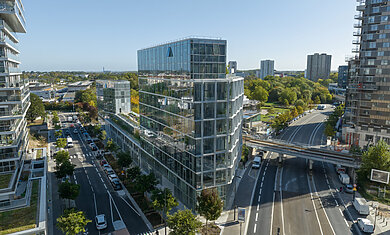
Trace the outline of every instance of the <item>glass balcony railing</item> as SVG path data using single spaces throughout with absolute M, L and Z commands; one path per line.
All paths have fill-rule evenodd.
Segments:
M 20 68 L 16 67 L 0 67 L 0 73 L 21 73 L 21 72 Z
M 10 31 L 13 32 L 21 32 L 25 33 L 25 19 L 23 14 L 23 10 L 16 1 L 1 1 L 0 4 L 0 13 L 11 14 L 13 15 L 11 19 L 10 20 L 15 23 L 16 23 L 14 28 L 15 29 Z
M 3 33 L 0 38 L 0 42 L 5 43 L 6 43 L 13 48 L 13 50 L 19 51 L 19 49 L 18 45 L 6 36 Z
M 13 95 L 9 96 L 0 96 L 0 102 L 16 101 L 20 101 L 22 100 L 22 96 L 18 95 Z

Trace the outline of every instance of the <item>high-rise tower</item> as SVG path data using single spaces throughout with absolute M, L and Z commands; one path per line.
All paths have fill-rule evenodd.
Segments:
M 8 175 L 10 180 L 7 188 L 0 189 L 0 201 L 6 201 L 11 199 L 15 191 L 16 184 L 20 175 L 26 153 L 28 141 L 28 134 L 26 131 L 26 123 L 25 116 L 30 104 L 30 99 L 28 83 L 28 79 L 21 77 L 21 72 L 19 68 L 20 63 L 18 58 L 19 50 L 17 46 L 19 42 L 15 33 L 26 33 L 25 26 L 25 19 L 23 15 L 24 10 L 23 5 L 21 0 L 10 0 L 6 1 L 2 0 L 0 3 L 0 27 L 1 31 L 0 38 L 0 175 Z
M 241 156 L 242 140 L 241 128 L 243 116 L 243 102 L 244 80 L 240 77 L 226 75 L 226 40 L 190 38 L 145 49 L 138 51 L 138 69 L 139 77 L 141 144 L 143 150 L 141 154 L 141 166 L 144 170 L 155 173 L 160 182 L 170 189 L 178 199 L 188 207 L 194 209 L 197 195 L 202 189 L 216 187 L 223 199 L 227 200 L 233 191 L 232 183 L 236 168 Z
M 331 67 L 331 55 L 328 55 L 324 53 L 322 54 L 315 53 L 314 55 L 308 55 L 307 57 L 307 61 L 306 78 L 313 81 L 317 82 L 319 78 L 324 80 L 329 79 Z
M 357 54 L 349 61 L 349 77 L 347 81 L 347 90 L 345 116 L 343 120 L 343 139 L 350 145 L 359 145 L 362 147 L 375 143 L 382 139 L 390 144 L 390 62 L 389 58 L 390 54 L 390 7 L 387 0 L 371 0 L 363 1 L 359 0 L 357 8 L 358 14 L 354 17 L 359 21 L 354 25 L 356 29 L 354 35 L 356 38 L 352 43 L 357 45 L 352 51 Z

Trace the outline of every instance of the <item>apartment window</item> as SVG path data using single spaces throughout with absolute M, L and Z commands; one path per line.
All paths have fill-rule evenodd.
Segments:
M 372 52 L 370 51 L 366 51 L 365 54 L 365 56 L 369 57 L 372 56 Z
M 388 16 L 381 16 L 381 22 L 387 22 L 388 20 Z
M 388 65 L 388 60 L 381 60 L 381 65 Z
M 368 65 L 374 65 L 375 64 L 375 60 L 373 59 L 369 59 L 367 62 Z
M 368 23 L 374 23 L 375 21 L 375 16 L 370 16 L 368 19 Z
M 370 28 L 370 30 L 374 31 L 378 30 L 378 25 L 371 25 Z
M 384 29 L 390 29 L 390 25 L 386 25 L 385 24 Z M 389 9 L 389 11 L 390 11 L 390 10 Z
M 364 75 L 369 75 L 370 73 L 370 69 L 368 68 L 364 68 L 363 73 L 364 71 Z
M 379 37 L 379 39 L 385 39 L 386 38 L 386 34 L 380 34 Z
M 374 42 L 369 42 L 369 48 L 376 48 L 376 43 Z
M 377 75 L 382 74 L 382 69 L 376 69 L 376 73 Z
M 368 34 L 367 36 L 367 40 L 373 40 L 373 34 Z
M 379 51 L 377 54 L 377 56 L 384 56 L 384 51 Z
M 372 12 L 373 13 L 379 13 L 380 8 L 378 7 L 373 7 Z
M 384 44 L 383 42 L 383 47 L 390 47 L 390 43 L 389 42 L 385 42 Z

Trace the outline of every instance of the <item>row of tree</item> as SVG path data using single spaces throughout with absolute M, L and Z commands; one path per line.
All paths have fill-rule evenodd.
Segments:
M 338 106 L 334 111 L 328 118 L 325 123 L 325 127 L 324 132 L 326 136 L 332 137 L 336 134 L 336 130 L 335 127 L 338 121 L 342 116 L 344 113 L 344 104 L 342 104 Z
M 256 100 L 263 103 L 268 101 L 269 102 L 277 103 L 281 105 L 292 105 L 298 103 L 306 105 L 313 103 L 328 103 L 332 101 L 332 95 L 329 93 L 328 88 L 318 82 L 314 82 L 302 77 L 297 78 L 291 77 L 278 77 L 268 76 L 263 79 L 258 79 L 246 80 L 244 84 L 244 93 L 249 99 Z

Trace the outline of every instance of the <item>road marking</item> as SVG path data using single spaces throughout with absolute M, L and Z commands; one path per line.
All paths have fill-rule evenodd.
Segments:
M 129 203 L 130 202 L 128 202 L 122 197 L 118 197 L 120 198 L 135 212 L 138 216 L 142 216 L 138 213 L 138 211 L 133 208 Z
M 96 172 L 98 172 L 98 170 L 99 169 L 95 168 Z
M 283 167 L 280 173 L 280 180 L 279 184 L 280 196 L 281 211 L 282 223 L 282 234 L 285 234 L 284 221 L 283 203 L 282 188 L 282 182 L 283 172 L 284 168 Z
M 104 183 L 103 179 L 101 177 L 100 180 Z
M 254 234 L 256 234 L 257 226 L 257 224 L 255 224 L 254 227 Z
M 317 190 L 315 185 L 315 181 L 314 177 L 312 177 L 314 189 L 319 200 L 321 207 L 322 207 L 328 222 L 332 230 L 333 234 L 335 234 L 335 232 L 333 228 L 332 224 L 331 224 L 326 211 L 323 205 L 320 197 Z
M 91 191 L 94 192 L 94 190 L 91 184 Z
M 271 224 L 270 231 L 270 235 L 272 235 L 272 231 L 273 221 L 274 207 L 275 196 L 275 192 L 274 191 L 273 196 L 272 210 L 271 213 Z
M 338 208 L 341 215 L 344 217 L 344 216 L 340 208 Z
M 259 205 L 261 204 L 258 204 L 257 207 L 257 211 L 259 211 Z
M 263 174 L 262 181 L 263 183 L 264 180 L 264 176 Z
M 262 175 L 265 175 L 265 171 L 267 171 L 267 169 L 268 165 L 267 165 L 264 170 L 264 174 Z
M 86 176 L 88 179 L 89 181 L 89 178 L 88 173 Z
M 258 200 L 259 203 L 261 199 L 261 195 L 259 195 Z
M 101 174 L 98 172 L 99 177 L 101 178 Z
M 329 187 L 329 182 L 327 178 L 326 181 Z
M 313 197 L 311 188 L 309 178 L 307 174 L 306 173 L 307 179 L 307 180 L 309 188 L 310 193 L 311 201 L 313 205 L 317 221 L 320 229 L 320 233 L 323 235 L 323 233 L 321 225 L 317 211 L 316 207 L 314 203 L 314 199 Z
M 107 188 L 106 184 L 103 184 L 105 188 L 106 190 Z
M 94 202 L 95 208 L 95 213 L 97 216 L 97 205 L 96 200 L 95 193 L 93 193 Z M 91 185 L 91 187 L 92 187 L 92 186 Z
M 258 213 L 256 213 L 256 217 L 255 220 L 257 223 L 258 219 Z
M 346 217 L 343 217 L 347 227 L 349 227 L 349 225 L 346 219 L 344 218 Z
M 262 193 L 262 188 L 260 188 L 259 195 L 263 194 Z
M 262 180 L 260 188 L 261 187 L 262 189 L 263 183 L 263 182 Z

